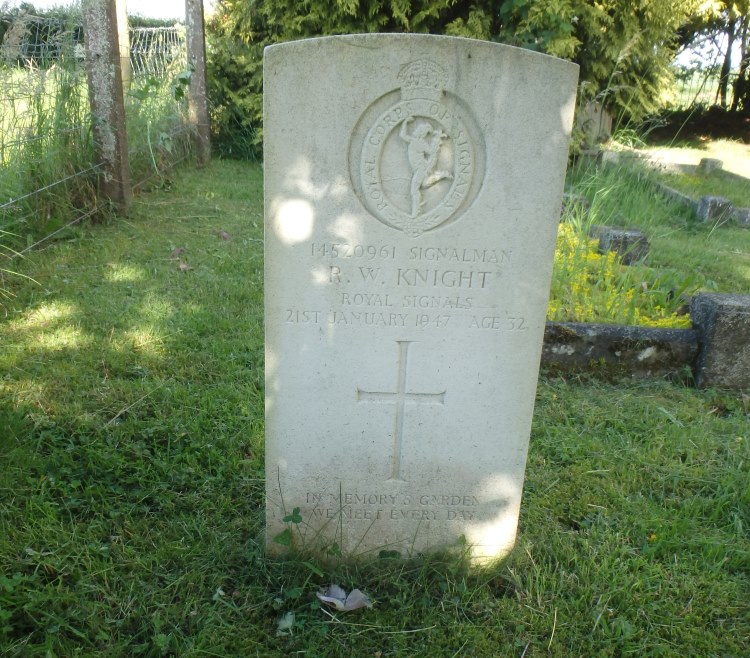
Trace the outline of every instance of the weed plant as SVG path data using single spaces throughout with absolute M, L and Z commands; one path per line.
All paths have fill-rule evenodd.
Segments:
M 258 165 L 213 161 L 205 170 L 180 173 L 171 187 L 137 197 L 128 221 L 75 229 L 75 238 L 21 260 L 19 267 L 39 282 L 14 281 L 15 296 L 0 324 L 0 653 L 5 656 L 415 656 L 743 656 L 750 642 L 750 470 L 749 400 L 741 395 L 691 389 L 668 383 L 541 378 L 538 389 L 518 545 L 506 563 L 472 571 L 460 553 L 403 561 L 384 559 L 358 565 L 324 564 L 314 559 L 270 559 L 263 551 L 263 461 L 262 175 Z M 322 608 L 314 593 L 332 582 L 362 589 L 376 605 L 346 615 Z
M 683 277 L 677 273 L 657 272 L 645 266 L 625 266 L 615 252 L 599 253 L 597 240 L 589 236 L 586 224 L 576 226 L 570 221 L 559 227 L 549 307 L 547 316 L 549 320 L 582 322 L 596 322 L 678 328 L 690 326 L 690 319 L 681 308 L 685 304 L 683 295 L 692 290 L 693 278 L 689 275 Z

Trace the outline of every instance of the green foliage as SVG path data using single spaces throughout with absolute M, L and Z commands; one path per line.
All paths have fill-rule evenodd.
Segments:
M 655 0 L 639 1 L 603 0 L 599 2 L 588 0 L 512 0 L 501 4 L 501 16 L 505 10 L 509 13 L 501 40 L 542 51 L 559 57 L 572 59 L 580 65 L 581 94 L 586 99 L 596 99 L 615 112 L 620 119 L 633 120 L 654 112 L 661 107 L 663 93 L 672 79 L 671 65 L 677 45 L 678 30 L 698 6 L 696 0 Z
M 262 51 L 265 46 L 283 41 L 343 33 L 404 32 L 441 34 L 493 40 L 532 49 L 576 61 L 580 65 L 583 96 L 598 99 L 627 118 L 637 118 L 660 107 L 661 94 L 670 80 L 677 30 L 696 7 L 696 0 L 601 1 L 583 0 L 482 0 L 471 2 L 460 0 L 378 0 L 362 3 L 345 0 L 308 0 L 302 3 L 291 0 L 221 0 L 208 26 L 210 95 L 213 102 L 213 119 L 219 152 L 234 156 L 257 155 L 262 139 Z
M 218 5 L 214 15 L 207 25 L 209 78 L 214 130 L 219 134 L 215 145 L 221 154 L 243 157 L 256 153 L 262 139 L 262 53 L 265 46 L 284 41 L 326 35 L 369 32 L 433 32 L 437 22 L 454 3 L 450 0 L 411 2 L 407 0 L 377 0 L 366 4 L 349 1 L 299 3 L 292 0 L 261 1 L 256 3 L 228 0 Z M 467 16 L 463 24 L 471 23 L 467 30 L 476 28 L 478 19 Z M 457 22 L 453 33 L 461 32 Z

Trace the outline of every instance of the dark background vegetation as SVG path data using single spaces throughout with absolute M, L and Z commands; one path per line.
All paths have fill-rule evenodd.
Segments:
M 269 44 L 308 37 L 365 32 L 417 32 L 471 37 L 516 45 L 576 61 L 580 66 L 580 102 L 599 100 L 616 117 L 618 125 L 634 125 L 665 110 L 660 101 L 664 89 L 673 83 L 675 55 L 678 51 L 726 37 L 740 46 L 739 74 L 735 77 L 733 97 L 728 92 L 731 58 L 725 55 L 720 63 L 705 62 L 699 66 L 721 76 L 722 86 L 717 101 L 722 110 L 745 116 L 750 115 L 750 98 L 748 94 L 748 0 L 699 3 L 694 0 L 601 0 L 477 0 L 376 0 L 366 3 L 343 0 L 221 0 L 208 26 L 210 83 L 218 152 L 238 157 L 257 156 L 262 137 L 262 50 Z M 733 118 L 730 124 L 747 133 L 746 124 Z M 692 116 L 703 114 L 704 108 L 691 108 Z M 677 115 L 675 122 L 685 122 Z

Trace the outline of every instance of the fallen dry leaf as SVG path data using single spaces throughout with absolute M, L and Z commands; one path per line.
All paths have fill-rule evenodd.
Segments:
M 363 607 L 372 607 L 372 603 L 367 596 L 358 589 L 354 589 L 347 595 L 344 589 L 336 584 L 332 584 L 328 587 L 322 589 L 317 593 L 317 597 L 324 603 L 334 608 L 338 611 L 351 611 Z
M 175 260 L 179 258 L 186 250 L 186 248 L 182 247 L 177 247 L 171 252 L 170 256 L 170 260 Z

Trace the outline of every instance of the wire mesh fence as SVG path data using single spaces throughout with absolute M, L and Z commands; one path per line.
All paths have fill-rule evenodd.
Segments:
M 719 104 L 719 89 L 720 77 L 717 71 L 712 69 L 705 70 L 684 70 L 677 73 L 675 89 L 671 105 L 675 109 L 681 110 L 693 108 L 699 106 L 710 107 Z M 737 73 L 731 73 L 728 78 L 727 93 L 729 101 L 731 101 L 734 85 L 739 77 Z
M 175 27 L 135 28 L 130 28 L 130 53 L 131 69 L 134 77 L 150 76 L 155 77 L 163 77 L 176 68 L 181 70 L 187 68 L 186 53 L 186 38 L 184 25 Z
M 0 19 L 0 257 L 11 258 L 103 210 L 97 203 L 96 185 L 98 169 L 92 135 L 82 30 L 80 21 L 21 14 Z M 163 173 L 189 152 L 190 137 L 182 88 L 189 79 L 184 26 L 167 28 L 135 28 L 131 30 L 131 79 L 125 92 L 127 125 L 132 178 L 138 186 Z

